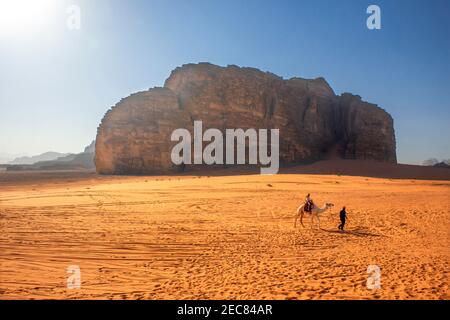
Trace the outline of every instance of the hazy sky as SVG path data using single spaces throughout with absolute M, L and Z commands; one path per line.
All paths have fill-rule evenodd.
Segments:
M 78 152 L 95 138 L 97 127 L 104 113 L 122 98 L 134 92 L 162 85 L 172 69 L 185 63 L 206 61 L 221 65 L 232 64 L 255 67 L 289 78 L 295 76 L 310 78 L 324 76 L 337 93 L 351 92 L 387 110 L 394 118 L 397 141 L 398 161 L 404 163 L 420 163 L 428 157 L 450 158 L 450 0 L 418 1 L 407 0 L 383 1 L 346 1 L 192 0 L 127 1 L 117 0 L 62 1 L 58 0 L 27 1 L 19 0 L 0 0 L 0 152 L 37 154 L 45 151 Z M 375 3 L 381 7 L 382 30 L 367 30 L 367 6 Z M 81 30 L 71 30 L 66 27 L 67 7 L 75 3 L 81 8 Z

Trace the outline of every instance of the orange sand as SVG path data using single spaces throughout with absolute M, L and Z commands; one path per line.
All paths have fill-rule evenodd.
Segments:
M 450 181 L 412 180 L 398 180 L 330 175 L 282 174 L 271 176 L 249 175 L 202 177 L 100 177 L 91 173 L 46 173 L 0 172 L 0 297 L 4 299 L 24 298 L 89 299 L 390 299 L 449 299 L 450 245 Z M 322 230 L 310 230 L 309 219 L 305 220 L 305 228 L 293 228 L 294 212 L 309 191 L 317 203 L 334 202 L 335 208 L 322 217 Z M 371 263 L 381 267 L 381 290 L 366 289 L 367 268 Z M 66 268 L 70 265 L 79 265 L 81 269 L 81 289 L 66 289 Z M 337 231 L 339 209 L 344 205 L 348 206 L 349 216 L 348 231 L 343 233 Z

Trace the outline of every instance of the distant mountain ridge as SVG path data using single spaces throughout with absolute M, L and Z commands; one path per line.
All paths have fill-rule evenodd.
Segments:
M 90 145 L 89 144 L 86 148 L 85 146 L 84 153 L 95 153 L 95 142 L 97 141 L 93 140 Z
M 16 158 L 8 163 L 8 164 L 17 165 L 31 165 L 41 161 L 49 161 L 54 160 L 58 158 L 63 157 L 69 155 L 66 153 L 61 153 L 55 152 L 49 151 L 51 152 L 47 152 L 34 156 L 25 156 Z
M 433 165 L 433 167 L 444 168 L 450 168 L 450 165 L 447 163 L 443 161 L 438 163 L 437 163 Z
M 89 169 L 95 169 L 94 159 L 95 151 L 95 139 L 91 144 L 85 147 L 83 152 L 76 154 L 66 154 L 54 152 L 47 152 L 41 155 L 30 157 L 22 157 L 20 161 L 18 159 L 14 160 L 14 163 L 10 162 L 6 167 L 8 171 L 31 170 L 66 170 Z M 33 161 L 37 159 L 41 159 L 43 160 Z
M 11 154 L 4 152 L 0 152 L 0 164 L 6 164 L 11 161 L 19 157 L 27 156 L 27 154 Z

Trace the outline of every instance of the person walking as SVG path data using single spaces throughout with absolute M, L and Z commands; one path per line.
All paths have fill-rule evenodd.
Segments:
M 347 216 L 346 207 L 344 206 L 340 212 L 340 219 L 341 223 L 338 227 L 339 230 L 344 231 L 344 227 L 346 222 Z

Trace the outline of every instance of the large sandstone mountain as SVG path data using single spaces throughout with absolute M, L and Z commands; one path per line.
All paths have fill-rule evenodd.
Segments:
M 149 174 L 181 170 L 171 163 L 170 153 L 176 142 L 170 142 L 172 130 L 184 127 L 192 132 L 194 120 L 203 121 L 203 129 L 217 128 L 223 131 L 228 128 L 280 129 L 280 163 L 286 165 L 325 158 L 331 154 L 342 158 L 375 160 L 396 163 L 396 148 L 392 117 L 382 109 L 373 104 L 362 101 L 360 97 L 347 93 L 337 96 L 323 77 L 311 80 L 299 78 L 285 80 L 276 75 L 251 68 L 242 68 L 235 66 L 222 67 L 206 63 L 184 65 L 174 70 L 166 81 L 163 88 L 154 88 L 147 91 L 135 93 L 124 99 L 106 113 L 98 129 L 95 160 L 97 171 L 102 174 Z M 189 165 L 182 168 L 189 171 Z

